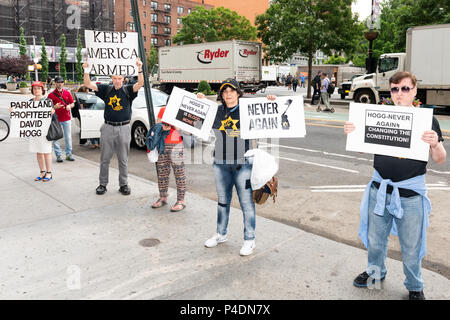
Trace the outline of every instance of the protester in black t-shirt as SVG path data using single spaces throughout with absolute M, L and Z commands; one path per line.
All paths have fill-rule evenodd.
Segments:
M 90 79 L 87 61 L 83 65 L 85 70 L 84 77 L 84 85 L 88 88 L 95 91 L 97 96 L 101 98 L 105 104 L 104 116 L 105 122 L 100 129 L 102 146 L 101 151 L 101 159 L 99 180 L 100 184 L 96 190 L 97 195 L 102 195 L 107 191 L 106 187 L 109 177 L 109 163 L 114 153 L 117 153 L 119 168 L 119 183 L 120 187 L 119 191 L 124 195 L 129 195 L 131 191 L 128 185 L 128 159 L 131 137 L 131 128 L 130 126 L 132 101 L 137 97 L 138 90 L 144 85 L 144 80 L 142 70 L 142 63 L 138 57 L 136 63 L 138 70 L 138 82 L 133 85 L 123 85 L 124 81 L 124 77 L 119 75 L 113 75 L 112 78 L 113 85 L 107 85 L 103 84 L 95 85 Z
M 239 197 L 240 204 L 244 217 L 244 243 L 240 251 L 240 255 L 245 256 L 252 254 L 255 248 L 255 206 L 252 197 L 252 192 L 250 180 L 252 169 L 252 159 L 244 157 L 245 152 L 252 148 L 252 141 L 240 138 L 239 98 L 243 95 L 238 82 L 234 79 L 227 79 L 222 84 L 219 90 L 218 98 L 223 104 L 219 106 L 213 126 L 213 130 L 216 136 L 214 154 L 214 162 L 213 167 L 218 197 L 218 208 L 217 233 L 205 242 L 206 247 L 214 247 L 223 242 L 227 241 L 227 229 L 230 210 L 230 205 L 234 186 L 235 186 Z M 270 95 L 266 97 L 270 100 L 276 100 L 275 96 Z M 204 94 L 198 94 L 198 98 L 204 98 Z
M 421 261 L 425 254 L 426 248 L 426 228 L 428 224 L 428 217 L 431 210 L 431 203 L 426 195 L 425 176 L 427 162 L 381 155 L 374 155 L 374 175 L 365 192 L 361 206 L 361 219 L 359 231 L 359 235 L 368 250 L 368 268 L 354 279 L 353 284 L 358 287 L 368 287 L 385 279 L 386 273 L 385 263 L 389 233 L 398 234 L 402 252 L 402 257 L 406 279 L 404 283 L 409 292 L 409 300 L 424 300 L 423 287 L 423 282 L 421 274 Z M 396 106 L 406 106 L 413 107 L 413 102 L 417 92 L 417 81 L 415 76 L 408 72 L 398 72 L 389 79 L 392 98 Z M 443 139 L 438 120 L 433 116 L 432 130 L 423 132 L 422 140 L 430 145 L 430 155 L 433 161 L 439 164 L 445 163 L 446 153 L 442 143 Z M 344 130 L 347 135 L 356 129 L 352 122 L 346 122 Z

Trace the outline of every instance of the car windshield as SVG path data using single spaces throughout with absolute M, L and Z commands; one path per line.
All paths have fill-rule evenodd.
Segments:
M 152 89 L 151 92 L 152 100 L 154 108 L 159 107 L 166 106 L 167 102 L 169 96 L 165 93 L 156 89 Z M 137 98 L 133 101 L 133 107 L 138 108 L 146 108 L 145 97 L 145 95 L 144 90 L 140 90 L 139 89 Z

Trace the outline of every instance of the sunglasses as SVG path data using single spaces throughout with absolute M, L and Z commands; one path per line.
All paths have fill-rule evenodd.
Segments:
M 399 93 L 400 89 L 403 93 L 409 93 L 414 87 L 411 88 L 407 86 L 402 86 L 404 87 L 393 87 L 390 89 L 391 93 L 395 93 L 395 94 Z

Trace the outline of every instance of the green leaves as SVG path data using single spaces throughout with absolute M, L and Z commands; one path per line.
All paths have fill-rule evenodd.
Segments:
M 183 26 L 177 35 L 173 37 L 173 42 L 187 44 L 220 41 L 236 39 L 245 40 L 256 40 L 256 28 L 252 26 L 249 20 L 228 9 L 221 7 L 208 10 L 198 5 L 191 14 L 182 18 L 182 22 Z
M 66 38 L 64 34 L 62 34 L 60 40 L 61 38 L 61 43 L 60 62 L 59 60 L 60 66 L 60 73 L 61 77 L 65 80 L 67 80 L 66 63 L 67 57 L 66 42 Z
M 49 62 L 47 52 L 45 46 L 45 41 L 43 36 L 41 39 L 41 55 L 40 64 L 42 65 L 41 74 L 42 72 L 41 79 L 43 79 L 44 81 L 48 78 Z

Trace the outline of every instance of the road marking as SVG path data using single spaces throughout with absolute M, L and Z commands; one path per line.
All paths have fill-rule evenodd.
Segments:
M 359 171 L 352 170 L 338 167 L 320 164 L 307 161 L 289 158 L 283 157 L 277 157 L 278 159 L 290 161 L 303 163 L 317 166 L 329 168 L 333 169 L 347 172 L 357 174 L 359 174 Z

